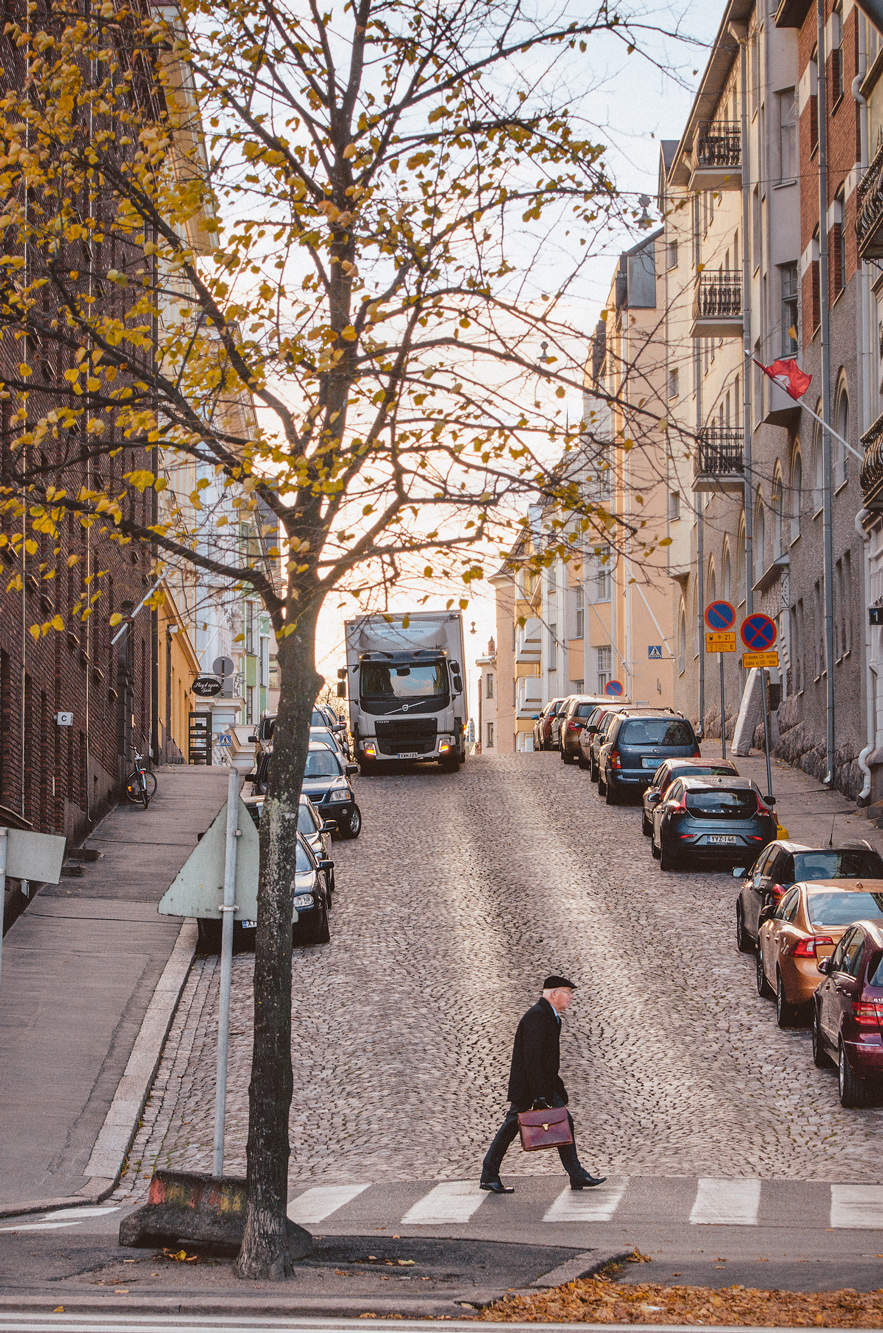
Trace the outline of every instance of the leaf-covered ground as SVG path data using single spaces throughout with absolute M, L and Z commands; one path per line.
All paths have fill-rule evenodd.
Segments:
M 482 1309 L 481 1318 L 501 1322 L 570 1322 L 787 1327 L 883 1328 L 883 1288 L 865 1293 L 850 1289 L 813 1293 L 758 1289 L 736 1286 L 714 1289 L 692 1286 L 670 1286 L 658 1284 L 622 1285 L 604 1272 L 594 1277 L 579 1279 L 548 1291 L 508 1296 Z

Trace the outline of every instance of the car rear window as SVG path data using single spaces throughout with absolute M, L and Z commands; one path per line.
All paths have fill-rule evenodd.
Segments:
M 804 880 L 846 878 L 883 878 L 883 861 L 876 851 L 865 849 L 841 849 L 831 848 L 802 853 L 795 853 L 795 880 Z
M 707 817 L 746 818 L 756 813 L 757 809 L 756 795 L 752 790 L 740 789 L 730 790 L 722 788 L 715 788 L 707 790 L 687 790 L 686 795 L 686 805 L 688 810 Z
M 813 928 L 827 926 L 831 927 L 844 926 L 862 919 L 878 919 L 883 917 L 883 894 L 829 890 L 808 893 L 808 914 Z
M 638 746 L 642 745 L 655 746 L 659 745 L 686 746 L 694 743 L 694 735 L 689 724 L 679 719 L 632 719 L 624 722 L 619 733 L 619 744 Z

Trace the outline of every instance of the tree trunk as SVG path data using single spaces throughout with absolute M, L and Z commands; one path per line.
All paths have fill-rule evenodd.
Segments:
M 311 709 L 322 682 L 315 669 L 315 616 L 301 614 L 294 632 L 279 640 L 280 695 L 267 793 L 260 826 L 261 863 L 255 945 L 254 996 L 254 1039 L 249 1100 L 249 1128 L 247 1146 L 248 1197 L 243 1241 L 234 1271 L 241 1278 L 276 1280 L 290 1276 L 292 1265 L 287 1236 L 287 1184 L 289 1155 L 289 1114 L 292 1095 L 291 1033 L 292 909 L 296 849 L 297 809 L 308 746 Z

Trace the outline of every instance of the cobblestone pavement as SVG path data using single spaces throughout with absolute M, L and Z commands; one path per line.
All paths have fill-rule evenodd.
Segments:
M 650 856 L 637 808 L 603 806 L 586 774 L 546 753 L 472 758 L 457 775 L 428 770 L 359 780 L 357 794 L 365 822 L 359 840 L 335 843 L 337 889 L 328 945 L 298 949 L 294 956 L 293 1019 L 294 1100 L 291 1116 L 291 1183 L 473 1177 L 502 1114 L 513 1028 L 549 970 L 572 976 L 580 985 L 564 1023 L 561 1061 L 584 1163 L 617 1173 L 877 1182 L 883 1106 L 841 1110 L 833 1072 L 814 1069 L 807 1030 L 779 1031 L 771 1004 L 755 995 L 753 959 L 736 953 L 733 935 L 735 883 L 728 873 L 663 873 Z M 118 1198 L 141 1199 L 155 1166 L 211 1169 L 218 962 L 199 957 L 189 977 Z M 244 1173 L 250 1050 L 252 955 L 234 956 L 226 1171 Z M 546 1154 L 523 1155 L 513 1146 L 505 1168 L 522 1176 L 561 1170 Z

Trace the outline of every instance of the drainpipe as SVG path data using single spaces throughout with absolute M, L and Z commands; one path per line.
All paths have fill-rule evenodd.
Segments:
M 743 460 L 744 476 L 743 505 L 745 524 L 745 604 L 746 616 L 753 613 L 753 585 L 754 578 L 753 527 L 752 434 L 751 426 L 752 414 L 751 379 L 752 371 L 751 318 L 751 232 L 749 138 L 748 111 L 748 34 L 746 25 L 737 30 L 731 29 L 739 41 L 740 51 L 740 95 L 741 109 L 740 124 L 742 171 L 742 307 L 743 329 Z
M 864 807 L 870 803 L 871 793 L 871 770 L 867 762 L 870 755 L 876 747 L 876 672 L 870 667 L 871 645 L 871 631 L 869 615 L 866 610 L 864 618 L 865 705 L 866 711 L 866 744 L 858 755 L 857 761 L 863 776 L 863 785 L 857 797 L 857 806 Z M 870 532 L 864 528 L 864 521 L 871 517 L 869 509 L 862 508 L 855 517 L 855 529 L 863 543 L 862 556 L 864 607 L 870 606 L 870 572 L 869 568 L 870 546 Z
M 834 650 L 832 458 L 831 437 L 828 428 L 831 421 L 829 279 L 828 266 L 828 239 L 827 104 L 825 25 L 825 0 L 817 0 L 817 71 L 819 184 L 818 193 L 820 257 L 819 264 L 821 377 L 823 400 L 823 528 L 824 550 L 826 692 L 826 773 L 822 783 L 832 787 L 835 776 Z

